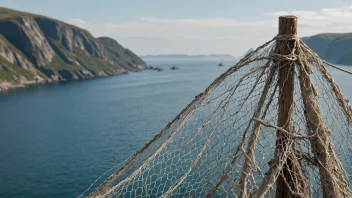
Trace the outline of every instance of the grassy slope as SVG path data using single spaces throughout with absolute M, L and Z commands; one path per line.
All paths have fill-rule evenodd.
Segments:
M 23 76 L 28 80 L 34 80 L 36 75 L 26 70 L 21 69 L 18 65 L 9 62 L 4 58 L 0 56 L 0 65 L 2 65 L 7 68 L 0 69 L 0 81 L 14 82 L 15 83 L 19 82 L 19 77 Z M 0 40 L 8 46 L 12 50 L 19 55 L 25 59 L 26 59 L 26 56 L 19 50 L 8 41 L 4 36 L 0 34 Z M 44 74 L 39 71 L 37 73 L 41 78 L 45 79 L 47 78 Z
M 114 62 L 119 64 L 126 69 L 131 67 L 131 63 L 138 65 L 145 65 L 146 63 L 130 50 L 126 49 L 122 46 L 116 41 L 115 40 L 108 37 L 100 37 L 96 39 L 98 39 L 100 43 L 104 46 L 109 56 L 113 61 Z M 123 60 L 129 60 L 127 63 Z
M 41 15 L 37 15 L 29 13 L 19 11 L 10 9 L 4 7 L 0 7 L 0 20 L 4 20 L 13 19 L 24 17 L 26 16 L 27 17 L 32 17 L 39 16 Z
M 88 54 L 84 51 L 77 47 L 73 46 L 72 51 L 68 51 L 60 42 L 50 39 L 50 43 L 57 55 L 54 58 L 51 64 L 45 66 L 45 68 L 51 69 L 56 72 L 58 72 L 61 70 L 66 70 L 71 72 L 75 72 L 83 70 L 87 70 L 92 72 L 96 74 L 103 71 L 109 74 L 113 74 L 114 70 L 121 68 L 121 65 L 116 64 L 116 65 L 111 64 L 102 59 L 92 56 Z M 64 57 L 70 60 L 65 60 L 58 54 L 63 54 Z

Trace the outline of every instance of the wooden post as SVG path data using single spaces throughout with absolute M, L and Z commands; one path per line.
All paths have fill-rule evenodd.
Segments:
M 294 61 L 285 59 L 280 60 L 273 60 L 278 70 L 279 97 L 278 98 L 278 126 L 291 133 L 295 133 L 294 130 L 293 118 L 294 112 L 294 74 L 295 66 Z M 291 193 L 290 189 L 304 197 L 308 195 L 307 183 L 304 177 L 300 163 L 297 159 L 295 151 L 295 143 L 291 144 L 292 148 L 288 154 L 287 160 L 284 164 L 276 183 L 276 198 L 297 197 Z M 293 36 L 297 35 L 297 17 L 293 16 L 281 16 L 279 19 L 279 36 Z M 295 40 L 279 39 L 274 53 L 281 55 L 290 55 L 294 50 L 296 42 Z M 289 143 L 289 139 L 288 135 L 278 130 L 277 133 L 276 148 L 275 152 L 281 155 L 288 149 Z

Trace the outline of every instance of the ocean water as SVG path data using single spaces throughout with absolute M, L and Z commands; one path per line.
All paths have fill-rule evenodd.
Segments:
M 234 62 L 226 63 L 224 67 L 218 67 L 216 62 L 157 62 L 151 64 L 165 68 L 165 72 L 149 71 L 96 79 L 55 84 L 39 85 L 6 93 L 0 94 L 0 197 L 76 197 L 86 189 L 100 175 L 115 165 L 124 161 L 158 132 L 186 106 L 197 94 L 201 92 L 218 76 L 225 71 Z M 175 71 L 168 68 L 176 64 L 180 69 Z
M 116 165 L 124 161 L 158 132 L 186 106 L 197 94 L 201 92 L 218 76 L 227 70 L 236 61 L 224 62 L 225 67 L 217 67 L 218 62 L 184 61 L 173 61 L 148 62 L 151 64 L 165 68 L 164 72 L 149 71 L 83 81 L 75 81 L 57 84 L 37 85 L 7 93 L 0 94 L 0 197 L 9 197 L 13 198 L 26 197 L 76 197 L 86 190 L 100 175 Z M 352 77 L 334 69 L 330 70 L 346 96 L 352 100 Z M 172 65 L 178 66 L 180 70 L 169 70 Z M 352 68 L 344 67 L 351 72 Z

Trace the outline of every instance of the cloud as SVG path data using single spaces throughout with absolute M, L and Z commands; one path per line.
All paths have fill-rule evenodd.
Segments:
M 269 16 L 277 17 L 281 15 L 296 15 L 299 19 L 299 32 L 304 35 L 310 35 L 318 33 L 327 32 L 351 32 L 352 30 L 351 22 L 352 18 L 352 6 L 343 6 L 335 8 L 324 8 L 318 11 L 314 11 L 300 10 L 287 12 L 281 11 L 279 12 L 269 13 Z
M 89 23 L 81 19 L 70 19 L 65 21 L 67 22 L 89 30 L 95 36 L 109 36 L 115 38 L 124 45 L 130 48 L 140 54 L 165 53 L 189 53 L 193 54 L 204 53 L 228 53 L 236 55 L 242 54 L 250 48 L 255 47 L 272 38 L 277 34 L 277 17 L 284 15 L 296 15 L 299 19 L 299 36 L 307 36 L 319 33 L 328 32 L 352 32 L 352 26 L 350 25 L 352 20 L 352 6 L 342 6 L 334 8 L 326 8 L 316 11 L 306 10 L 280 11 L 264 14 L 261 20 L 238 20 L 231 18 L 181 18 L 171 19 L 163 18 L 143 17 L 128 21 L 112 23 L 98 24 Z
M 65 20 L 65 22 L 79 27 L 82 28 L 84 28 L 87 23 L 85 20 L 74 18 L 76 19 L 71 19 Z

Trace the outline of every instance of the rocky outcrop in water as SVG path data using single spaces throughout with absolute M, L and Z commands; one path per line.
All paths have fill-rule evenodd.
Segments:
M 125 48 L 113 39 L 106 37 L 94 38 L 88 31 L 60 21 L 39 15 L 21 12 L 0 7 L 0 91 L 6 90 L 10 88 L 22 87 L 33 83 L 59 81 L 75 79 L 84 79 L 93 77 L 114 75 L 137 71 L 143 71 L 146 67 L 146 63 L 131 51 Z
M 180 68 L 176 66 L 173 66 L 169 69 L 174 70 L 178 70 Z
M 148 65 L 150 66 L 148 66 L 145 68 L 149 70 L 160 71 L 158 72 L 164 71 L 164 69 L 160 67 L 154 66 Z

